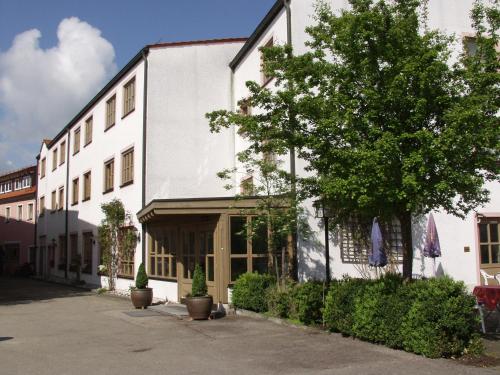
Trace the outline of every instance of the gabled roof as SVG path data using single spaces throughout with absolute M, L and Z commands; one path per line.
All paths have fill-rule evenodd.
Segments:
M 255 44 L 281 11 L 285 7 L 284 0 L 277 0 L 273 6 L 262 20 L 235 57 L 229 64 L 230 68 L 234 71 L 245 57 L 250 50 Z

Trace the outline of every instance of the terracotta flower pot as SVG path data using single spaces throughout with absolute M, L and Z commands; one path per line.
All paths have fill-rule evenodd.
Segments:
M 152 288 L 146 288 L 142 289 L 132 289 L 131 292 L 131 300 L 135 308 L 139 309 L 140 308 L 146 308 L 151 305 L 153 296 L 153 293 Z
M 186 303 L 187 309 L 190 317 L 195 320 L 204 320 L 208 319 L 211 313 L 212 309 L 213 301 L 212 296 L 205 296 L 201 297 L 186 297 Z

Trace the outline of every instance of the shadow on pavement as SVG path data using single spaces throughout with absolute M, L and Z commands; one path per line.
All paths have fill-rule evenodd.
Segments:
M 30 279 L 25 278 L 5 277 L 0 277 L 0 305 L 7 305 L 28 304 L 36 301 L 49 300 L 57 298 L 62 298 L 82 296 L 91 294 L 90 290 L 86 290 L 63 285 Z

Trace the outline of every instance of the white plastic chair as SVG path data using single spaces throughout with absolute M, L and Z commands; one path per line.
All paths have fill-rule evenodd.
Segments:
M 480 273 L 484 280 L 485 284 L 486 285 L 490 285 L 489 279 L 490 280 L 495 280 L 497 283 L 497 285 L 500 285 L 500 272 L 496 273 L 495 275 L 491 275 L 489 274 L 485 271 L 481 269 L 480 272 Z

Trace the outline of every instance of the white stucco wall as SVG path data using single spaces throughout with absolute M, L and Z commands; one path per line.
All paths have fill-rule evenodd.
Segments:
M 68 234 L 78 234 L 78 252 L 83 253 L 83 232 L 92 232 L 94 236 L 92 274 L 82 274 L 81 278 L 89 284 L 106 286 L 97 274 L 97 269 L 99 262 L 99 251 L 97 241 L 97 228 L 103 217 L 100 205 L 116 198 L 120 199 L 131 216 L 133 222 L 140 235 L 141 229 L 135 215 L 141 207 L 142 162 L 141 164 L 142 146 L 143 81 L 144 74 L 143 63 L 139 62 L 106 93 L 70 130 L 71 136 L 69 145 L 65 134 L 66 145 L 71 149 L 66 161 L 69 165 L 69 189 L 66 185 L 66 164 L 52 171 L 52 149 L 61 143 L 62 139 L 48 151 L 44 144 L 40 156 L 40 160 L 48 154 L 46 176 L 43 180 L 38 177 L 39 188 L 38 197 L 45 195 L 46 207 L 50 209 L 51 191 L 63 185 L 69 195 Z M 55 259 L 56 267 L 50 272 L 54 275 L 64 277 L 64 271 L 57 270 L 59 255 L 59 235 L 65 235 L 65 211 L 50 213 L 48 209 L 44 217 L 38 219 L 37 236 L 47 236 L 47 246 L 53 238 L 57 241 L 57 249 Z M 121 188 L 121 153 L 134 146 L 134 183 Z M 123 118 L 123 85 L 135 76 L 135 110 Z M 104 194 L 104 162 L 114 157 L 114 191 Z M 112 95 L 116 95 L 116 124 L 105 132 L 106 102 Z M 91 199 L 83 202 L 83 174 L 91 170 Z M 85 131 L 85 120 L 93 115 L 92 142 L 84 147 Z M 79 177 L 79 203 L 72 206 L 72 180 Z M 73 156 L 74 129 L 81 128 L 80 151 Z M 136 266 L 141 263 L 141 244 L 138 243 L 135 254 Z M 71 253 L 70 241 L 68 236 L 68 253 Z M 74 279 L 75 273 L 69 273 L 69 278 Z M 128 280 L 124 280 L 124 287 L 128 288 Z M 123 282 L 117 283 L 118 289 Z
M 216 134 L 210 133 L 206 113 L 219 109 L 231 109 L 231 72 L 228 65 L 241 46 L 242 42 L 215 43 L 174 46 L 151 49 L 149 56 L 147 129 L 146 170 L 146 204 L 155 199 L 211 197 L 220 197 L 232 194 L 223 188 L 226 183 L 215 176 L 221 169 L 233 167 L 234 144 L 232 137 L 233 129 Z

